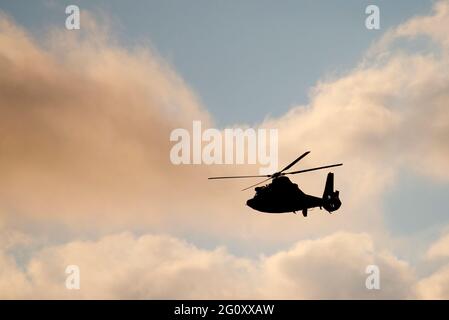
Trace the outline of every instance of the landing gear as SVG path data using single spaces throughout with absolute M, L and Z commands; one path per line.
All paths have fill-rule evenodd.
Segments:
M 302 212 L 303 216 L 306 217 L 307 217 L 307 209 L 303 209 Z

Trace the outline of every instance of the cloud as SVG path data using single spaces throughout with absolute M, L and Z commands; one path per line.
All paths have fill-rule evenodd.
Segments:
M 432 259 L 444 257 L 449 257 L 449 234 L 445 234 L 447 235 L 444 235 L 438 240 L 434 243 L 432 245 L 428 250 L 426 256 L 427 258 Z
M 407 298 L 409 294 L 409 288 L 414 278 L 413 273 L 407 263 L 399 260 L 388 252 L 376 250 L 371 237 L 366 234 L 357 234 L 340 232 L 317 240 L 299 242 L 289 250 L 277 253 L 266 260 L 265 265 L 267 277 L 272 283 L 270 292 L 280 292 L 282 298 L 299 297 L 309 299 L 344 299 L 401 298 Z M 368 265 L 377 265 L 381 271 L 380 275 L 381 283 L 381 291 L 367 290 L 365 283 L 367 276 L 365 270 Z
M 449 299 L 449 265 L 446 265 L 432 274 L 418 282 L 415 289 L 417 293 L 417 297 L 421 299 L 440 299 L 444 300 Z
M 318 163 L 343 162 L 344 166 L 336 170 L 336 186 L 341 192 L 345 217 L 350 220 L 351 229 L 360 231 L 381 232 L 385 229 L 382 212 L 383 199 L 395 184 L 398 174 L 405 171 L 424 176 L 433 181 L 448 183 L 449 177 L 446 165 L 449 161 L 449 146 L 446 141 L 449 136 L 449 117 L 447 111 L 449 100 L 449 51 L 446 42 L 449 37 L 447 32 L 441 32 L 449 22 L 449 2 L 437 2 L 432 15 L 413 18 L 389 32 L 377 45 L 383 50 L 370 51 L 366 58 L 353 69 L 335 78 L 321 81 L 312 89 L 308 105 L 296 107 L 280 118 L 266 120 L 265 126 L 279 128 L 281 164 L 294 157 L 300 144 L 314 151 L 301 165 L 308 167 Z M 311 186 L 316 194 L 323 183 L 315 175 L 311 179 L 309 175 L 298 177 L 303 185 Z M 432 39 L 433 45 L 430 49 L 420 41 L 422 36 Z M 405 38 L 419 48 L 411 51 L 402 42 Z M 335 225 L 341 221 L 331 221 Z
M 4 289 L 12 285 L 13 290 L 1 290 L 1 298 L 59 298 L 84 299 L 88 298 L 107 299 L 159 299 L 163 298 L 190 299 L 236 299 L 253 298 L 264 299 L 283 298 L 287 299 L 344 298 L 380 298 L 407 297 L 413 274 L 407 264 L 384 252 L 377 253 L 371 238 L 367 234 L 337 233 L 321 239 L 298 242 L 290 248 L 269 256 L 263 256 L 253 259 L 239 257 L 231 254 L 223 247 L 210 250 L 205 250 L 171 236 L 149 234 L 136 237 L 129 233 L 108 235 L 96 241 L 74 241 L 63 245 L 47 247 L 35 253 L 23 271 L 19 270 L 7 255 L 1 255 L 3 270 L 0 279 L 0 284 Z M 367 290 L 365 286 L 365 267 L 370 264 L 378 264 L 381 271 L 381 290 Z M 65 268 L 69 265 L 78 265 L 80 269 L 80 290 L 69 290 L 65 288 Z
M 445 50 L 449 48 L 449 38 L 446 31 L 449 27 L 449 22 L 448 18 L 449 12 L 449 5 L 447 0 L 444 0 L 435 2 L 432 14 L 427 16 L 421 16 L 411 19 L 405 23 L 396 28 L 393 32 L 396 37 L 414 37 L 422 35 L 427 36 L 437 43 L 444 46 Z
M 449 54 L 449 49 L 444 45 L 449 39 L 447 32 L 441 32 L 449 22 L 449 1 L 436 2 L 432 15 L 413 18 L 387 33 L 379 42 L 388 53 L 387 57 L 377 51 L 375 56 L 370 55 L 354 69 L 335 79 L 319 82 L 312 91 L 309 105 L 295 108 L 279 119 L 274 119 L 269 124 L 280 127 L 284 150 L 292 150 L 289 146 L 294 141 L 310 141 L 312 149 L 316 144 L 317 153 L 325 160 L 342 157 L 351 164 L 353 160 L 362 160 L 365 167 L 378 171 L 397 171 L 398 167 L 405 168 L 412 168 L 418 172 L 439 180 L 448 181 L 449 177 L 444 164 L 449 160 L 449 149 L 446 140 L 449 135 L 449 118 L 446 111 L 446 107 L 449 100 Z M 420 35 L 431 37 L 435 44 L 430 51 L 420 51 Z M 400 44 L 405 36 L 419 48 L 411 51 Z M 355 174 L 359 174 L 362 168 L 348 168 Z
M 449 265 L 447 259 L 449 256 L 449 233 L 443 233 L 440 238 L 435 241 L 428 249 L 425 255 L 425 260 L 433 262 L 440 262 L 435 271 L 422 278 L 416 285 L 415 291 L 416 291 L 418 297 L 424 299 L 449 299 Z
M 89 17 L 85 17 L 84 33 L 53 31 L 44 44 L 38 44 L 23 30 L 5 16 L 0 16 L 0 65 L 2 72 L 0 76 L 0 137 L 0 172 L 2 179 L 0 184 L 2 212 L 7 218 L 43 219 L 58 220 L 66 224 L 87 225 L 99 220 L 106 224 L 123 225 L 130 221 L 135 224 L 137 218 L 155 224 L 159 221 L 155 213 L 176 204 L 171 199 L 176 196 L 181 203 L 188 203 L 188 198 L 194 196 L 195 189 L 188 195 L 182 191 L 190 185 L 195 170 L 176 167 L 169 162 L 169 135 L 172 129 L 191 125 L 191 119 L 200 119 L 206 124 L 210 121 L 207 112 L 202 109 L 196 98 L 179 76 L 149 48 L 138 48 L 128 51 L 114 45 Z M 172 195 L 165 190 L 175 190 Z M 145 210 L 150 206 L 152 213 Z

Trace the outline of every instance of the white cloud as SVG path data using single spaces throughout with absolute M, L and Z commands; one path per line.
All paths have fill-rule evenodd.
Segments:
M 426 256 L 430 259 L 445 257 L 449 257 L 449 234 L 445 234 L 447 235 L 444 235 L 438 240 L 434 243 L 432 245 L 428 250 Z
M 439 262 L 439 265 L 435 271 L 422 278 L 417 284 L 415 289 L 419 298 L 426 299 L 449 299 L 449 264 L 447 259 L 449 256 L 449 233 L 445 233 L 429 247 L 424 258 L 428 261 L 435 262 Z
M 423 299 L 449 299 L 449 265 L 446 265 L 432 274 L 418 282 L 415 289 L 418 298 Z
M 104 237 L 96 241 L 76 241 L 58 246 L 48 247 L 36 252 L 23 271 L 19 270 L 11 257 L 6 254 L 2 255 L 3 268 L 0 279 L 1 298 L 89 298 L 112 299 L 177 298 L 181 299 L 216 298 L 284 298 L 288 299 L 307 298 L 380 298 L 407 297 L 413 274 L 407 264 L 384 252 L 377 253 L 370 237 L 365 234 L 339 233 L 317 240 L 301 241 L 290 248 L 270 256 L 254 259 L 242 258 L 231 254 L 224 248 L 204 250 L 171 236 L 144 235 L 137 238 L 128 232 Z M 381 270 L 381 290 L 367 290 L 365 286 L 365 267 L 370 264 L 378 264 Z M 81 290 L 66 290 L 64 269 L 69 265 L 80 266 Z

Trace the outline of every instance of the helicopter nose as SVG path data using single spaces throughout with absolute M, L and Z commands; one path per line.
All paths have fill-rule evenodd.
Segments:
M 255 204 L 255 200 L 253 199 L 249 199 L 248 201 L 247 199 L 246 205 L 254 209 Z

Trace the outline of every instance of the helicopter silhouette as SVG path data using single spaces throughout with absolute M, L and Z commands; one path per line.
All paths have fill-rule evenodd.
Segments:
M 326 209 L 330 213 L 339 209 L 341 205 L 339 195 L 339 191 L 334 191 L 334 174 L 331 172 L 328 173 L 322 198 L 306 194 L 294 183 L 286 176 L 334 167 L 343 165 L 342 163 L 289 172 L 285 172 L 311 152 L 307 151 L 281 170 L 270 175 L 255 175 L 210 177 L 207 179 L 220 179 L 249 178 L 266 177 L 267 179 L 250 186 L 242 190 L 243 191 L 254 187 L 256 192 L 253 198 L 249 199 L 246 204 L 253 209 L 261 212 L 272 213 L 285 213 L 301 211 L 304 217 L 307 217 L 308 209 L 317 207 Z M 256 187 L 257 186 L 269 180 L 273 180 L 269 184 L 260 187 Z

